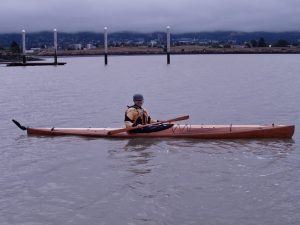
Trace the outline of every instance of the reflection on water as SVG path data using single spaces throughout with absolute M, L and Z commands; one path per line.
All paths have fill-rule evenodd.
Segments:
M 151 172 L 151 167 L 152 166 L 148 165 L 150 161 L 154 156 L 154 154 L 151 148 L 156 143 L 152 141 L 154 140 L 144 139 L 130 139 L 124 147 L 124 150 L 128 153 L 127 156 L 129 164 L 128 171 L 129 171 L 137 175 L 144 175 Z
M 146 139 L 137 139 L 131 139 L 127 140 L 113 139 L 109 140 L 113 143 L 124 143 L 126 144 L 119 148 L 114 148 L 108 151 L 109 153 L 109 157 L 113 159 L 117 159 L 123 166 L 126 164 L 126 170 L 136 175 L 143 175 L 151 172 L 151 168 L 150 161 L 154 157 L 155 153 L 153 149 L 157 143 L 152 140 Z
M 154 139 L 138 138 L 136 139 L 130 139 L 128 140 L 126 145 L 124 146 L 124 150 L 127 151 L 142 151 L 148 149 L 152 146 L 158 143 L 159 141 Z
M 255 155 L 271 155 L 280 157 L 289 154 L 296 149 L 296 145 L 293 139 L 249 139 L 227 140 L 210 140 L 188 139 L 177 140 L 171 139 L 167 139 L 164 141 L 165 145 L 165 150 L 172 151 L 178 151 L 186 149 L 190 149 L 192 152 L 196 152 L 208 154 L 223 154 L 240 152 L 246 152 L 251 153 Z
M 215 156 L 224 155 L 227 157 L 240 157 L 245 154 L 251 157 L 251 155 L 261 159 L 267 158 L 273 162 L 289 156 L 296 148 L 295 142 L 291 139 L 287 139 L 277 140 L 279 139 L 251 140 L 242 139 L 240 140 L 210 140 L 188 139 L 181 139 L 181 140 L 169 138 L 160 138 L 156 139 L 148 138 L 139 138 L 137 139 L 122 140 L 123 146 L 122 148 L 109 151 L 111 158 L 117 159 L 126 164 L 127 170 L 128 171 L 136 175 L 144 175 L 150 173 L 153 167 L 155 167 L 155 157 L 159 157 L 159 153 L 166 154 L 175 154 L 184 155 L 185 159 L 183 160 L 189 160 L 190 157 L 195 157 L 195 154 Z M 113 142 L 119 142 L 116 140 L 110 140 Z

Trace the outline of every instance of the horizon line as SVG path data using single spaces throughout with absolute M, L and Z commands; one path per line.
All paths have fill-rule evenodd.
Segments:
M 251 31 L 231 30 L 224 30 L 204 31 L 181 31 L 183 32 L 176 31 L 172 32 L 172 26 L 171 29 L 171 33 L 174 34 L 198 33 L 216 33 L 220 32 L 220 33 L 224 32 L 224 33 L 228 32 L 241 33 L 300 33 L 300 30 L 296 30 L 278 31 L 265 31 L 261 30 L 255 31 Z M 0 35 L 11 34 L 18 34 L 22 33 L 22 30 L 25 30 L 27 34 L 28 33 L 35 33 L 33 34 L 42 33 L 50 33 L 54 32 L 54 29 L 59 33 L 77 34 L 82 33 L 95 33 L 95 34 L 99 33 L 101 34 L 105 32 L 103 31 L 90 31 L 86 30 L 78 31 L 69 31 L 59 30 L 56 28 L 52 29 L 52 30 L 29 31 L 25 29 L 20 30 L 19 32 L 15 31 L 11 32 L 0 32 Z M 108 29 L 108 33 L 134 33 L 143 34 L 160 33 L 164 33 L 167 32 L 162 30 L 152 31 L 141 31 L 133 30 L 113 31 L 109 32 L 109 27 Z

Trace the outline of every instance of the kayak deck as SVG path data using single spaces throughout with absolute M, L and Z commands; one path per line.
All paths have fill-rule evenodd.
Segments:
M 120 128 L 31 128 L 27 128 L 28 135 L 58 136 L 68 135 L 81 136 L 105 138 L 136 138 L 140 137 L 147 138 L 157 138 L 161 137 L 180 138 L 214 139 L 231 139 L 254 138 L 292 138 L 295 129 L 294 125 L 221 125 L 175 125 L 168 129 L 151 133 L 129 133 L 125 132 L 112 135 L 109 135 L 108 132 Z

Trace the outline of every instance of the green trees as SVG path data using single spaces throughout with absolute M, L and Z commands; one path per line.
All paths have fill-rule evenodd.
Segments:
M 262 47 L 267 47 L 267 44 L 264 38 L 262 37 L 257 41 L 258 40 L 253 39 L 249 42 L 245 42 L 245 47 L 249 48 Z
M 257 47 L 258 45 L 257 41 L 255 40 L 251 40 L 250 43 L 252 47 Z
M 281 39 L 279 40 L 273 44 L 273 47 L 288 47 L 289 46 L 289 42 L 286 40 Z
M 249 42 L 247 42 L 246 41 L 245 46 L 249 48 L 262 47 L 267 47 L 268 45 L 263 37 L 260 37 L 258 41 L 254 39 Z M 273 47 L 289 47 L 290 43 L 286 40 L 282 39 L 279 39 L 279 40 L 273 43 L 272 46 Z
M 9 50 L 14 53 L 21 53 L 21 50 L 18 44 L 14 41 L 12 41 L 10 45 L 10 49 Z
M 267 47 L 267 45 L 264 38 L 262 37 L 261 37 L 258 42 L 258 47 Z

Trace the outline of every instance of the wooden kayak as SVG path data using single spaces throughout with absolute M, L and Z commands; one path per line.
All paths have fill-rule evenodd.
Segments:
M 27 135 L 56 136 L 70 135 L 77 136 L 95 137 L 104 138 L 178 138 L 184 138 L 207 139 L 246 139 L 253 138 L 251 139 L 268 138 L 292 138 L 295 129 L 294 125 L 219 125 L 181 125 L 175 124 L 169 128 L 161 131 L 149 133 L 130 133 L 126 132 L 110 135 L 107 132 L 121 128 L 58 128 L 54 127 L 50 128 L 34 128 L 21 126 L 17 121 L 13 121 L 17 126 L 23 130 L 27 130 Z

